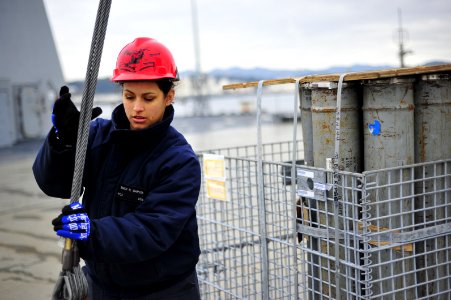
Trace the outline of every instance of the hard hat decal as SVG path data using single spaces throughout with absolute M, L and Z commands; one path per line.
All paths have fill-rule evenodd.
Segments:
M 125 51 L 124 55 L 126 55 L 130 56 L 129 61 L 124 63 L 119 66 L 119 69 L 130 72 L 138 72 L 148 68 L 154 68 L 155 66 L 155 62 L 153 61 L 146 61 L 141 63 L 141 61 L 144 57 L 146 54 L 144 53 L 150 51 L 147 49 L 140 49 L 136 51 Z M 146 56 L 151 57 L 160 56 L 160 53 L 150 53 Z

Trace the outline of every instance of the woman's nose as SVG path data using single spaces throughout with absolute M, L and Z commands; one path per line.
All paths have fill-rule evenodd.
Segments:
M 141 102 L 142 101 L 135 101 L 133 109 L 135 110 L 133 111 L 141 111 L 143 110 L 143 106 Z

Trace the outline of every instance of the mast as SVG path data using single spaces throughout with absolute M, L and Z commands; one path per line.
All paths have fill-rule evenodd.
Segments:
M 194 109 L 193 114 L 203 116 L 207 113 L 208 109 L 208 105 L 206 97 L 204 94 L 205 77 L 202 73 L 201 66 L 200 47 L 199 30 L 198 22 L 197 7 L 196 0 L 191 0 L 192 25 L 193 27 L 193 39 L 195 59 L 195 73 L 192 79 L 194 90 Z
M 398 53 L 400 61 L 400 67 L 403 68 L 405 67 L 404 58 L 406 54 L 408 54 L 412 53 L 412 51 L 404 49 L 404 39 L 407 35 L 407 31 L 404 30 L 402 26 L 402 13 L 400 8 L 398 8 L 398 25 L 399 23 L 398 32 L 399 51 Z

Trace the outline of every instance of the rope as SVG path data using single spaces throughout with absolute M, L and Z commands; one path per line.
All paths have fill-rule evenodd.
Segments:
M 75 202 L 79 200 L 81 194 L 82 180 L 84 169 L 89 132 L 89 123 L 90 125 L 94 97 L 97 81 L 98 72 L 101 59 L 105 35 L 107 27 L 109 14 L 111 5 L 111 0 L 100 0 L 92 39 L 90 52 L 85 80 L 80 113 L 80 120 L 78 130 L 75 163 L 74 174 L 72 184 L 70 203 Z

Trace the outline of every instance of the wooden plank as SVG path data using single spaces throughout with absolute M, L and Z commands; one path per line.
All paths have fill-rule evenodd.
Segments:
M 369 80 L 389 78 L 402 76 L 417 75 L 446 72 L 451 71 L 451 64 L 443 64 L 445 65 L 423 66 L 408 68 L 402 68 L 381 70 L 362 72 L 353 72 L 345 76 L 344 81 Z M 262 81 L 264 86 L 277 85 L 290 83 L 294 83 L 298 78 L 301 84 L 302 83 L 326 81 L 338 81 L 341 74 L 327 74 L 323 75 L 309 75 L 297 78 L 293 77 L 266 80 Z M 223 90 L 229 90 L 253 87 L 258 86 L 258 80 L 253 82 L 237 83 L 223 86 Z
M 238 89 L 242 88 L 257 87 L 259 82 L 255 81 L 253 82 L 238 83 L 226 85 L 223 86 L 224 91 L 225 90 Z M 285 84 L 290 83 L 294 83 L 296 79 L 294 78 L 282 78 L 280 79 L 264 80 L 263 84 L 264 86 L 275 85 Z

